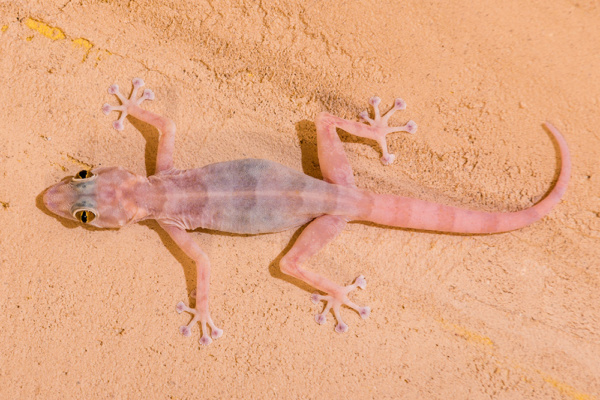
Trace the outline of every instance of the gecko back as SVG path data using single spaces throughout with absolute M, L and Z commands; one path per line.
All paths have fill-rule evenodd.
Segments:
M 149 177 L 151 183 L 161 187 L 165 197 L 163 208 L 156 214 L 156 219 L 169 222 L 187 229 L 205 228 L 234 233 L 251 234 L 280 231 L 299 226 L 321 215 L 335 212 L 340 198 L 339 187 L 314 178 L 272 161 L 255 159 L 243 159 L 208 165 L 202 168 L 190 170 L 175 170 Z

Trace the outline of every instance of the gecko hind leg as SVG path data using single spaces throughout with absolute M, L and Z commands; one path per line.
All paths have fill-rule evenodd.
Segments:
M 350 301 L 347 295 L 356 288 L 366 288 L 366 282 L 363 276 L 359 276 L 352 285 L 342 286 L 314 272 L 305 269 L 300 266 L 328 243 L 332 241 L 345 228 L 347 221 L 343 217 L 331 215 L 324 215 L 312 221 L 303 231 L 287 254 L 280 260 L 280 267 L 283 273 L 290 275 L 307 283 L 319 290 L 328 294 L 324 295 L 314 293 L 310 299 L 315 303 L 323 300 L 327 303 L 323 311 L 315 316 L 315 321 L 323 325 L 326 321 L 326 315 L 331 309 L 337 321 L 336 332 L 341 333 L 348 331 L 348 325 L 342 320 L 340 310 L 343 304 L 358 312 L 363 319 L 368 317 L 371 311 L 369 307 L 361 307 Z
M 325 112 L 319 114 L 316 121 L 318 135 L 320 126 L 323 131 L 327 130 L 328 137 L 336 133 L 332 127 L 336 127 L 354 135 L 375 140 L 380 145 L 382 152 L 381 162 L 385 165 L 389 165 L 395 160 L 395 156 L 388 152 L 386 137 L 389 133 L 400 132 L 416 133 L 417 125 L 412 119 L 402 126 L 388 126 L 389 119 L 396 111 L 405 109 L 406 105 L 405 101 L 399 98 L 395 99 L 393 107 L 386 113 L 382 116 L 379 109 L 379 105 L 381 101 L 379 97 L 373 97 L 368 101 L 374 111 L 374 117 L 370 118 L 368 112 L 364 111 L 359 114 L 360 119 L 368 123 L 368 125 L 359 122 L 346 120 L 342 118 L 337 117 Z M 338 137 L 339 145 L 335 146 L 340 149 L 335 151 L 343 152 L 341 142 Z M 319 162 L 323 163 L 322 157 L 319 152 Z
M 327 294 L 323 295 L 316 293 L 310 297 L 313 302 L 325 301 L 326 305 L 323 311 L 315 316 L 316 323 L 322 324 L 326 322 L 326 315 L 331 309 L 337 321 L 336 331 L 340 333 L 346 332 L 348 327 L 341 318 L 340 309 L 343 304 L 358 312 L 363 319 L 368 317 L 371 311 L 369 307 L 361 307 L 350 301 L 347 295 L 356 288 L 366 288 L 366 280 L 361 274 L 352 285 L 342 286 L 316 273 L 303 269 L 301 265 L 337 236 L 345 228 L 347 221 L 343 216 L 323 215 L 312 221 L 303 231 L 288 253 L 280 260 L 281 271 L 299 279 Z M 355 187 L 354 175 L 345 153 L 342 143 L 335 129 L 340 128 L 357 136 L 375 139 L 381 145 L 383 154 L 382 162 L 389 165 L 395 157 L 387 152 L 386 135 L 393 132 L 403 131 L 414 133 L 418 127 L 412 120 L 402 127 L 388 127 L 388 120 L 395 111 L 407 108 L 405 102 L 397 98 L 391 110 L 381 117 L 379 109 L 380 99 L 374 96 L 370 102 L 374 109 L 374 120 L 365 112 L 360 115 L 369 125 L 343 119 L 324 112 L 319 114 L 316 119 L 318 156 L 322 173 L 325 181 L 344 186 Z

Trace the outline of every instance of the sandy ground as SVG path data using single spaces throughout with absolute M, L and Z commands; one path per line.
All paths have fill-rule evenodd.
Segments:
M 600 5 L 595 0 L 531 1 L 262 1 L 147 1 L 0 1 L 0 264 L 0 397 L 4 399 L 127 398 L 313 398 L 600 399 L 600 111 Z M 141 175 L 153 171 L 158 132 L 148 125 L 128 119 L 125 130 L 117 133 L 99 107 L 115 99 L 105 91 L 112 82 L 129 91 L 131 78 L 142 77 L 158 98 L 146 107 L 173 118 L 178 126 L 176 165 L 182 169 L 244 157 L 268 158 L 320 178 L 313 119 L 322 109 L 350 119 L 366 108 L 368 98 L 376 93 L 388 108 L 395 97 L 405 98 L 409 108 L 392 119 L 398 125 L 412 118 L 420 125 L 416 135 L 396 134 L 388 142 L 398 162 L 383 168 L 375 143 L 341 134 L 360 187 L 476 209 L 509 211 L 529 207 L 548 191 L 557 175 L 559 155 L 540 122 L 550 120 L 564 133 L 573 156 L 573 175 L 565 199 L 544 220 L 512 233 L 485 236 L 451 235 L 352 224 L 310 262 L 310 267 L 345 285 L 362 272 L 369 282 L 367 290 L 354 293 L 351 298 L 374 309 L 366 321 L 350 310 L 343 310 L 351 331 L 343 335 L 335 333 L 333 316 L 321 327 L 312 318 L 319 308 L 308 301 L 311 288 L 281 274 L 277 263 L 297 235 L 291 232 L 245 237 L 196 231 L 192 234 L 212 260 L 212 314 L 226 334 L 207 348 L 198 345 L 199 329 L 186 339 L 177 330 L 190 316 L 174 312 L 176 303 L 187 298 L 195 283 L 194 265 L 153 221 L 119 230 L 90 230 L 48 214 L 40 199 L 45 187 L 88 166 L 119 165 Z

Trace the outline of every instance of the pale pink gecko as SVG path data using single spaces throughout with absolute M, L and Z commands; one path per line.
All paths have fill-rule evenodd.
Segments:
M 326 323 L 326 313 L 332 310 L 337 322 L 335 330 L 340 333 L 348 330 L 340 315 L 340 306 L 345 305 L 359 313 L 363 319 L 369 316 L 371 308 L 359 306 L 349 300 L 348 293 L 358 287 L 364 289 L 367 283 L 361 274 L 352 285 L 342 286 L 316 273 L 302 268 L 304 263 L 338 235 L 350 220 L 368 221 L 382 225 L 432 231 L 480 234 L 503 232 L 518 229 L 542 218 L 558 203 L 566 190 L 571 168 L 570 156 L 564 137 L 549 123 L 544 124 L 558 144 L 561 157 L 561 169 L 556 184 L 543 200 L 526 210 L 505 213 L 468 210 L 411 198 L 367 192 L 356 187 L 352 170 L 336 131 L 336 127 L 357 136 L 376 140 L 382 148 L 382 163 L 387 165 L 394 161 L 394 155 L 387 152 L 386 135 L 393 132 L 416 132 L 417 126 L 412 120 L 402 127 L 388 127 L 388 120 L 396 110 L 403 110 L 407 106 L 403 100 L 396 99 L 391 110 L 382 116 L 379 110 L 380 99 L 376 97 L 369 99 L 375 115 L 372 120 L 366 111 L 359 116 L 370 125 L 350 121 L 322 112 L 316 118 L 318 157 L 324 180 L 319 180 L 274 162 L 257 159 L 247 159 L 211 164 L 199 169 L 175 170 L 173 163 L 175 124 L 171 120 L 141 108 L 142 101 L 155 99 L 153 92 L 146 88 L 138 99 L 137 93 L 144 81 L 136 77 L 130 98 L 121 95 L 117 85 L 109 87 L 109 93 L 118 96 L 122 106 L 103 105 L 103 112 L 119 111 L 122 115 L 112 126 L 122 131 L 124 118 L 129 115 L 157 127 L 160 133 L 155 174 L 147 177 L 134 174 L 120 167 L 103 167 L 81 172 L 50 187 L 43 196 L 45 206 L 57 215 L 100 228 L 116 228 L 147 219 L 155 219 L 185 253 L 196 262 L 197 270 L 196 307 L 190 308 L 180 301 L 176 308 L 178 312 L 186 311 L 194 315 L 190 323 L 179 328 L 183 336 L 190 336 L 192 323 L 200 321 L 202 332 L 200 343 L 206 345 L 222 335 L 222 330 L 216 327 L 209 312 L 209 288 L 210 266 L 209 259 L 187 231 L 199 228 L 245 234 L 253 234 L 282 231 L 308 223 L 290 250 L 279 262 L 283 272 L 307 283 L 325 294 L 312 294 L 312 302 L 326 301 L 325 309 L 314 317 L 318 324 Z

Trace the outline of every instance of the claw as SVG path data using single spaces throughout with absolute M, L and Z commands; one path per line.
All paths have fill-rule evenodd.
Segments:
M 379 103 L 380 105 L 381 99 L 379 97 L 375 96 L 374 96 L 370 98 L 369 103 L 371 105 L 374 107 L 378 107 Z
M 320 325 L 324 324 L 326 321 L 326 316 L 323 314 L 316 314 L 315 317 L 315 321 Z
M 340 333 L 344 333 L 348 331 L 348 325 L 344 323 L 340 323 L 336 325 L 335 330 L 336 332 Z
M 150 89 L 145 89 L 143 92 L 142 98 L 145 99 L 149 100 L 153 100 L 155 99 L 155 95 L 153 91 Z
M 363 112 L 359 113 L 359 118 L 365 121 L 366 121 L 370 120 L 369 115 L 367 111 L 361 111 Z
M 364 307 L 360 307 L 358 311 L 362 319 L 364 319 L 368 318 L 371 312 L 371 311 L 370 307 L 366 306 Z
M 182 302 L 179 302 L 176 306 L 176 310 L 179 314 L 183 312 L 183 311 L 187 311 L 188 307 Z
M 120 131 L 124 130 L 124 125 L 122 121 L 120 120 L 116 120 L 118 121 L 114 121 L 112 125 L 115 130 Z
M 414 121 L 410 120 L 405 126 L 404 129 L 405 127 L 406 132 L 413 134 L 416 133 L 417 129 L 417 125 Z
M 388 154 L 381 157 L 381 161 L 383 165 L 389 165 L 393 163 L 395 159 L 396 158 L 394 154 Z
M 187 337 L 191 336 L 191 329 L 187 326 L 180 326 L 179 330 L 181 334 L 185 337 Z
M 139 78 L 133 78 L 132 81 L 132 85 L 133 83 L 134 87 L 139 87 L 144 86 L 144 82 L 143 79 Z
M 204 335 L 199 339 L 200 344 L 206 346 L 212 343 L 212 339 L 208 336 Z
M 403 99 L 399 98 L 396 98 L 394 104 L 394 108 L 398 110 L 402 110 L 406 109 L 406 103 Z
M 366 280 L 363 275 L 360 275 L 360 276 L 356 278 L 355 283 L 360 289 L 366 289 Z
M 102 106 L 102 110 L 105 115 L 108 115 L 113 109 L 111 105 L 107 103 L 106 103 Z
M 213 328 L 211 332 L 211 336 L 213 339 L 217 339 L 221 337 L 223 334 L 223 330 L 219 328 Z
M 320 301 L 321 301 L 323 296 L 317 293 L 313 293 L 311 296 L 311 301 L 315 304 L 316 304 Z

